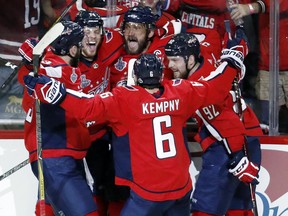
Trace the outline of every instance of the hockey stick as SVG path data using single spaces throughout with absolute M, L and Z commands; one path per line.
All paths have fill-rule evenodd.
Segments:
M 235 93 L 237 106 L 238 110 L 238 114 L 240 119 L 243 123 L 244 125 L 244 119 L 242 107 L 241 94 L 240 89 L 238 84 L 239 82 L 238 78 L 235 78 L 233 82 L 233 89 Z M 256 199 L 256 190 L 255 186 L 254 189 L 252 183 L 249 183 L 249 187 L 252 205 L 252 209 L 254 216 L 258 216 L 258 211 Z M 244 155 L 247 156 L 248 160 L 250 160 L 249 156 L 248 147 L 248 143 L 246 135 L 244 135 L 244 143 L 243 147 L 244 151 Z M 225 20 L 225 28 L 227 33 L 230 40 L 232 39 L 231 32 L 230 24 L 229 20 Z M 243 19 L 238 26 L 238 27 L 243 28 Z M 229 4 L 230 0 L 227 0 L 227 5 Z
M 42 150 L 42 143 L 41 122 L 40 107 L 40 103 L 37 99 L 36 102 L 36 125 L 37 129 L 36 132 L 37 141 L 38 171 L 39 191 L 40 213 L 41 216 L 45 215 L 45 197 L 44 176 L 43 171 Z M 40 58 L 46 48 L 47 47 L 61 34 L 64 29 L 64 27 L 62 23 L 56 23 L 42 38 L 33 49 L 33 61 L 34 75 L 38 76 L 38 69 L 40 62 Z
M 62 23 L 59 22 L 57 23 L 51 27 L 51 29 L 47 31 L 47 32 L 41 39 L 33 49 L 33 63 L 34 73 L 37 74 L 38 72 L 39 61 L 41 56 L 46 48 L 47 47 L 61 34 L 64 29 L 64 27 Z
M 41 39 L 33 49 L 33 61 L 34 75 L 38 76 L 38 68 L 40 64 L 40 58 L 42 55 L 47 46 L 48 46 L 63 32 L 64 28 L 63 24 L 59 23 L 68 12 L 71 9 L 72 5 L 78 0 L 73 0 L 66 8 L 61 14 L 60 17 L 56 20 L 52 26 Z M 43 172 L 42 149 L 42 143 L 41 124 L 40 107 L 40 103 L 37 99 L 36 101 L 36 105 L 35 109 L 36 115 L 36 123 L 37 131 L 36 129 L 37 141 L 38 171 L 39 191 L 40 213 L 41 216 L 45 216 L 45 195 L 44 176 Z
M 36 105 L 35 109 L 36 115 L 36 123 L 37 131 L 36 129 L 37 145 L 37 151 L 38 161 L 37 159 L 38 167 L 38 171 L 39 191 L 40 214 L 40 216 L 45 216 L 45 197 L 44 176 L 43 171 L 42 150 L 42 143 L 41 122 L 40 107 L 40 103 L 37 99 L 36 101 Z M 64 29 L 64 25 L 62 23 L 58 22 L 50 29 L 48 31 L 41 39 L 33 49 L 33 60 L 34 76 L 38 76 L 38 68 L 40 64 L 40 58 L 46 48 L 61 34 Z
M 242 108 L 241 96 L 240 89 L 238 84 L 238 80 L 236 77 L 233 82 L 233 89 L 235 93 L 237 106 L 238 110 L 238 114 L 241 121 L 244 122 L 244 118 Z M 252 183 L 249 183 L 249 187 L 250 193 L 253 209 L 254 216 L 258 216 L 258 211 L 255 192 L 255 187 L 253 187 Z M 244 137 L 244 145 L 243 147 L 244 151 L 244 155 L 247 156 L 248 160 L 250 160 L 248 149 L 248 143 L 246 135 Z
M 72 0 L 66 7 L 61 14 L 56 20 L 52 26 L 53 26 L 57 23 L 61 21 L 66 15 L 69 11 L 73 5 L 77 0 Z
M 0 176 L 0 181 L 4 179 L 17 171 L 28 164 L 29 164 L 29 159 L 27 159 L 25 160 L 9 170 Z
M 23 66 L 24 63 L 22 62 L 19 63 L 19 65 L 16 65 L 0 57 L 0 63 L 1 67 L 2 65 L 6 67 L 10 67 L 13 71 L 9 76 L 3 83 L 1 86 L 1 89 L 4 89 L 7 85 L 7 84 L 11 82 L 14 77 L 18 72 L 18 69 Z

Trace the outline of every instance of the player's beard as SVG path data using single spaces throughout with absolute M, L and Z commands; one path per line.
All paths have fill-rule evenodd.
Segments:
M 149 38 L 148 40 L 148 34 L 146 34 L 144 39 L 142 40 L 138 40 L 137 38 L 133 37 L 128 37 L 128 40 L 125 40 L 125 50 L 127 54 L 129 54 L 133 55 L 142 53 L 147 47 L 148 42 Z M 138 48 L 135 50 L 130 50 L 129 48 L 129 44 L 128 44 L 130 40 L 137 42 L 138 44 Z

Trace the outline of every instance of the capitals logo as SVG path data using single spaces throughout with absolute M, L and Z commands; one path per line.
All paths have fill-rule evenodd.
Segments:
M 263 144 L 261 145 L 262 151 L 262 162 L 259 177 L 260 182 L 257 186 L 256 191 L 256 198 L 259 215 L 268 216 L 288 216 L 288 184 L 287 182 L 288 178 L 288 174 L 286 166 L 288 163 L 288 145 Z

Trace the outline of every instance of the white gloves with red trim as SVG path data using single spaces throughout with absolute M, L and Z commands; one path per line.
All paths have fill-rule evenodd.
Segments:
M 42 76 L 34 77 L 32 74 L 34 73 L 30 73 L 29 75 L 24 76 L 24 82 L 29 94 L 36 99 L 39 99 L 41 102 L 53 104 L 57 104 L 61 103 L 64 99 L 66 95 L 66 89 L 63 83 L 60 82 L 52 78 L 50 78 L 46 76 Z
M 24 60 L 25 60 L 27 64 L 32 64 L 32 60 L 33 54 L 32 55 L 33 49 L 36 45 L 38 43 L 38 39 L 34 38 L 31 37 L 31 38 L 26 39 L 21 45 L 18 49 L 18 51 L 22 57 L 23 59 Z
M 239 180 L 245 183 L 258 184 L 259 182 L 258 178 L 259 168 L 257 165 L 252 162 L 248 160 L 247 156 L 244 156 L 244 155 L 243 151 L 238 151 L 240 152 L 234 153 L 234 155 L 230 162 L 230 167 L 229 172 L 233 174 L 234 176 L 238 177 Z
M 246 69 L 245 65 L 244 64 L 244 59 L 248 53 L 247 37 L 246 36 L 243 29 L 242 28 L 238 28 L 235 34 L 235 38 L 231 39 L 228 36 L 228 34 L 225 35 L 223 49 L 221 53 L 220 60 L 225 61 L 226 61 L 232 66 L 236 68 L 240 69 L 240 72 L 238 74 L 238 79 L 239 81 L 243 79 L 245 75 Z

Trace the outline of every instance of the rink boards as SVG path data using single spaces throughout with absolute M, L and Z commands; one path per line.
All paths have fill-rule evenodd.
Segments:
M 260 183 L 257 187 L 257 191 L 256 196 L 259 215 L 268 216 L 288 216 L 288 174 L 287 170 L 288 162 L 288 136 L 279 136 L 271 137 L 267 136 L 265 137 L 261 137 L 262 159 L 262 164 L 260 172 Z M 37 197 L 37 183 L 36 179 L 33 175 L 29 164 L 0 181 L 0 215 L 15 216 L 29 216 L 34 215 L 34 208 Z M 25 148 L 22 137 L 23 137 L 23 132 L 19 131 L 7 131 L 5 132 L 0 132 L 0 176 L 23 161 L 28 158 L 28 153 Z M 191 168 L 192 178 L 197 178 L 197 174 L 200 169 L 200 165 L 201 157 L 197 157 L 196 153 L 193 160 L 196 167 Z

